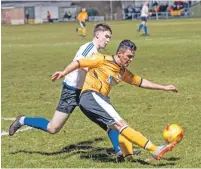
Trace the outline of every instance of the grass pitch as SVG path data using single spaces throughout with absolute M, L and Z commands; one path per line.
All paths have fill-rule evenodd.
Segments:
M 85 117 L 78 108 L 74 111 L 69 120 L 61 131 L 55 135 L 51 135 L 36 129 L 28 130 L 17 133 L 12 137 L 6 136 L 9 126 L 12 122 L 7 118 L 13 118 L 22 113 L 28 116 L 42 116 L 50 120 L 59 100 L 61 87 L 61 81 L 51 83 L 51 77 L 52 73 L 58 70 L 63 70 L 68 63 L 70 63 L 80 45 L 92 39 L 92 31 L 95 23 L 88 23 L 87 28 L 88 34 L 86 38 L 81 38 L 75 33 L 76 23 L 66 23 L 35 25 L 9 26 L 2 26 L 2 106 L 1 121 L 2 133 L 1 142 L 2 146 L 1 153 L 1 163 L 3 168 L 84 168 L 149 168 L 153 167 L 184 168 L 196 168 L 201 167 L 201 142 L 201 115 L 200 117 L 201 103 L 201 19 L 188 19 L 184 20 L 150 20 L 148 28 L 151 36 L 147 37 L 140 36 L 136 31 L 139 21 L 120 21 L 108 22 L 111 26 L 113 30 L 113 36 L 111 42 L 103 52 L 109 54 L 114 54 L 120 41 L 124 39 L 130 39 L 136 43 L 137 47 L 137 51 L 135 59 L 129 68 L 134 72 L 144 78 L 155 82 L 167 84 L 173 84 L 177 86 L 179 90 L 178 94 L 168 92 L 145 90 L 122 83 L 112 89 L 111 95 L 111 101 L 121 115 L 128 121 L 129 125 L 141 132 L 156 144 L 163 143 L 162 132 L 165 126 L 170 123 L 176 123 L 181 125 L 184 130 L 184 137 L 180 144 L 177 145 L 174 150 L 166 155 L 164 159 L 150 164 L 144 163 L 143 160 L 151 157 L 149 153 L 143 150 L 141 154 L 135 157 L 138 162 L 131 162 L 115 163 L 115 157 L 112 152 L 111 145 L 105 132 Z

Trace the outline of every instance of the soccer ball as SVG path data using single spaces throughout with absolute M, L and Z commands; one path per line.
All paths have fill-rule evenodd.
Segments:
M 170 124 L 166 126 L 163 132 L 163 137 L 167 143 L 170 143 L 176 141 L 178 143 L 182 140 L 184 132 L 182 128 L 177 124 Z

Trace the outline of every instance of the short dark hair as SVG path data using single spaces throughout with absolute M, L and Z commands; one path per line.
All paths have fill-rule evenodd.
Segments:
M 110 31 L 111 35 L 112 34 L 112 30 L 110 26 L 109 25 L 104 23 L 99 23 L 101 24 L 97 24 L 94 29 L 94 37 L 96 33 L 96 32 L 101 31 Z
M 129 49 L 130 50 L 136 51 L 137 49 L 136 45 L 134 45 L 136 44 L 129 40 L 125 40 L 121 41 L 121 42 L 118 47 L 116 54 L 121 50 L 125 51 L 125 50 Z

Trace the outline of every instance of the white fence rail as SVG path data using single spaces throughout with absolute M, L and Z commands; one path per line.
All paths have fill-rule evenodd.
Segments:
M 152 16 L 150 16 L 148 17 L 149 21 L 150 19 L 154 19 L 158 20 L 161 19 L 165 19 L 180 18 L 186 18 L 191 17 L 191 12 L 182 12 L 184 13 L 180 16 L 171 16 L 171 13 L 169 12 L 152 12 Z M 141 13 L 123 13 L 123 15 L 122 19 L 128 19 L 135 20 L 139 20 L 141 19 L 140 14 Z

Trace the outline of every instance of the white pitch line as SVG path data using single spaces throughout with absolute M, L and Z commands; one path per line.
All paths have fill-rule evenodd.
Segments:
M 3 117 L 0 119 L 4 120 L 9 121 L 13 121 L 17 118 L 6 118 Z
M 64 46 L 79 45 L 83 43 L 81 42 L 62 42 L 64 43 L 60 42 L 62 43 L 53 43 L 55 44 L 48 43 L 44 43 L 38 44 L 40 43 L 34 44 L 11 44 L 1 45 L 4 47 L 23 47 L 27 48 L 32 47 L 30 48 L 35 47 L 37 46 L 42 47 L 47 46 L 45 47 L 54 46 Z M 160 40 L 165 40 L 169 39 L 176 40 L 187 40 L 185 39 L 189 37 L 188 36 L 186 37 L 181 38 L 175 37 L 160 37 L 160 38 L 158 37 L 155 39 Z M 151 37 L 145 37 L 145 40 L 156 40 L 151 38 L 154 37 L 154 35 L 161 35 L 159 34 L 151 34 Z M 197 39 L 193 39 L 196 40 L 200 39 L 200 35 L 193 35 L 189 36 Z M 110 44 L 114 43 L 118 43 L 122 40 L 113 40 Z M 138 40 L 144 40 L 143 36 L 141 39 Z M 188 40 L 191 41 L 193 40 Z
M 31 127 L 27 127 L 23 129 L 20 129 L 15 133 L 20 132 L 26 131 L 34 128 Z M 1 136 L 9 135 L 9 133 L 3 130 L 1 133 Z
M 76 43 L 71 42 L 67 42 L 65 43 L 56 43 L 52 44 L 48 43 L 44 43 L 38 44 L 40 43 L 36 44 L 13 44 L 3 45 L 3 47 L 35 47 L 36 46 L 42 47 L 46 46 L 44 47 L 55 46 L 64 46 L 79 45 L 83 43 L 79 42 L 81 43 L 74 42 Z
M 26 131 L 34 128 L 31 127 L 25 127 L 27 128 L 20 129 L 15 133 L 20 132 Z M 0 119 L 5 120 L 13 121 L 17 118 L 5 118 L 3 117 Z M 1 136 L 9 135 L 9 133 L 3 130 L 1 132 Z

